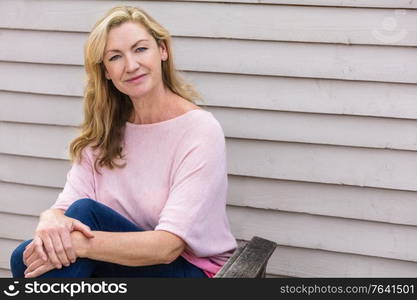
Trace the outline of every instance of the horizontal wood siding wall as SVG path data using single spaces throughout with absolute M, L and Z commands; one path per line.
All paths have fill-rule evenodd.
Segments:
M 77 135 L 77 127 L 82 120 L 83 66 L 83 46 L 88 32 L 98 17 L 117 3 L 141 6 L 168 28 L 173 36 L 177 67 L 198 89 L 205 98 L 199 105 L 212 112 L 222 125 L 226 134 L 229 175 L 228 213 L 235 237 L 246 240 L 257 235 L 276 241 L 279 246 L 271 258 L 267 271 L 269 276 L 322 277 L 417 277 L 417 174 L 417 1 L 384 0 L 346 1 L 342 0 L 234 1 L 127 1 L 81 0 L 54 1 L 2 0 L 0 4 L 0 253 L 0 276 L 10 276 L 9 256 L 21 241 L 32 237 L 40 213 L 52 204 L 63 187 L 69 167 L 68 142 Z

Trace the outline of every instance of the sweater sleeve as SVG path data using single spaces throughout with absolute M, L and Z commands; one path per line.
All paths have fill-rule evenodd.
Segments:
M 79 199 L 86 198 L 95 199 L 94 175 L 93 170 L 93 162 L 91 157 L 90 148 L 87 147 L 82 150 L 82 158 L 80 162 L 74 162 L 71 168 L 67 174 L 66 182 L 63 190 L 58 196 L 56 201 L 51 208 L 58 208 L 66 210 L 72 203 Z
M 219 123 L 210 123 L 210 126 L 203 126 L 184 138 L 180 153 L 176 159 L 180 163 L 177 163 L 168 198 L 166 203 L 160 214 L 158 224 L 154 230 L 164 230 L 175 234 L 184 240 L 186 244 L 186 250 L 190 251 L 199 257 L 210 256 L 229 251 L 235 247 L 235 240 L 231 234 L 226 214 L 227 182 L 227 171 L 225 145 L 225 138 Z

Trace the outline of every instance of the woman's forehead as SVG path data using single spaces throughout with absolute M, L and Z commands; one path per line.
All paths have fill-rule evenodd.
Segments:
M 127 22 L 110 29 L 107 38 L 106 48 L 110 48 L 114 46 L 123 46 L 127 44 L 134 43 L 140 40 L 148 41 L 152 39 L 152 37 L 148 31 L 145 26 L 139 23 L 131 22 Z

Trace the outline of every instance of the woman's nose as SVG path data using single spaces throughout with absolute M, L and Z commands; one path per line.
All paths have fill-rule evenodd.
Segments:
M 126 71 L 128 72 L 132 72 L 140 68 L 140 63 L 136 60 L 138 59 L 130 55 L 127 55 L 126 58 Z

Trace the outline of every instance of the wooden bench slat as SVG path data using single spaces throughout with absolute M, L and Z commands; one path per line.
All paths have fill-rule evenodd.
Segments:
M 215 278 L 249 278 L 264 277 L 267 262 L 277 246 L 275 242 L 271 241 L 255 236 L 248 242 L 237 248 L 237 249 L 232 256 L 215 276 Z

